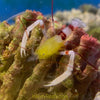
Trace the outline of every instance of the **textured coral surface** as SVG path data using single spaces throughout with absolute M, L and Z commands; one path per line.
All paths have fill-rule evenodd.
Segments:
M 6 22 L 5 21 L 0 23 L 0 100 L 93 100 L 93 99 L 98 91 L 100 91 L 100 73 L 99 69 L 100 65 L 100 44 L 98 40 L 93 37 L 88 35 L 89 34 L 84 31 L 84 29 L 79 28 L 75 28 L 72 32 L 70 36 L 68 36 L 66 40 L 61 40 L 60 36 L 58 34 L 63 28 L 65 26 L 58 22 L 54 22 L 54 28 L 52 25 L 52 20 L 45 17 L 39 12 L 27 10 L 25 12 L 15 18 L 15 24 L 11 25 L 10 25 Z M 56 77 L 60 75 L 65 71 L 67 70 L 67 66 L 69 62 L 69 56 L 67 55 L 61 56 L 63 55 L 59 55 L 59 51 L 70 50 L 71 50 L 75 51 L 76 55 L 75 53 L 74 69 L 71 76 L 59 84 L 55 86 L 51 87 L 45 87 L 44 85 L 56 78 Z M 20 49 L 21 51 L 21 43 L 23 36 L 24 33 L 28 26 L 29 26 L 37 20 L 39 20 L 39 19 L 44 21 L 46 32 L 46 37 L 43 33 L 42 28 L 39 23 L 31 32 L 30 30 L 30 34 L 27 40 L 25 51 L 26 51 L 26 55 L 21 56 Z M 94 30 L 91 30 L 90 33 L 94 35 Z M 41 55 L 41 57 L 37 56 L 40 54 L 44 54 L 45 52 L 45 56 Z M 40 59 L 44 57 L 46 59 Z M 99 32 L 99 27 L 98 30 Z M 67 40 L 67 45 L 66 43 Z M 43 51 L 46 50 L 48 51 Z M 95 99 L 98 100 L 100 99 Z

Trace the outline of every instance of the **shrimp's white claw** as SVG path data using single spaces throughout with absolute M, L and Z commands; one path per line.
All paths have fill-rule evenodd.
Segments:
M 28 37 L 29 37 L 30 31 L 32 31 L 36 26 L 40 24 L 41 27 L 42 25 L 43 27 L 44 23 L 42 20 L 38 20 L 36 21 L 27 28 L 24 33 L 22 40 L 21 47 L 21 51 L 20 52 L 22 57 L 22 54 L 26 55 L 25 49 Z
M 21 57 L 23 57 L 22 52 L 23 52 L 22 48 L 20 52 L 21 52 L 20 55 L 21 53 Z
M 22 48 L 21 51 L 21 56 L 22 58 L 24 54 L 26 57 L 26 53 L 24 48 Z
M 51 82 L 49 82 L 51 83 L 43 86 L 49 87 L 50 86 L 54 86 L 60 83 L 66 79 L 72 74 L 74 63 L 75 54 L 74 51 L 70 51 L 67 53 L 71 56 L 70 57 L 69 63 L 67 67 L 67 71 L 66 71 L 58 77 Z M 64 53 L 63 52 L 63 54 L 64 54 Z
M 63 81 L 71 75 L 71 72 L 67 71 L 65 71 L 65 72 L 55 79 L 51 82 L 49 83 L 51 84 L 45 85 L 43 86 L 50 87 L 48 86 L 53 86 L 57 85 Z

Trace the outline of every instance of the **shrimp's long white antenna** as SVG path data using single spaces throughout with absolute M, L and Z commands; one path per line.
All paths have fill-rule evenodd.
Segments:
M 31 32 L 33 28 L 34 29 L 39 23 L 41 27 L 42 25 L 43 27 L 44 23 L 42 20 L 38 20 L 36 21 L 27 28 L 24 33 L 22 40 L 21 47 L 21 52 L 20 50 L 21 54 L 22 57 L 23 52 L 25 56 L 26 55 L 25 51 L 26 43 L 30 33 L 30 30 Z
M 25 13 L 23 12 L 25 11 L 21 12 L 12 16 L 5 20 L 7 22 L 10 20 L 14 19 L 15 17 L 19 15 Z
M 69 65 L 68 63 L 67 69 L 64 73 L 59 76 L 51 82 L 49 83 L 51 84 L 45 85 L 43 86 L 49 87 L 50 86 L 54 86 L 60 83 L 69 77 L 72 73 L 74 65 L 75 52 L 73 51 L 69 51 L 68 53 L 70 56 Z M 61 53 L 64 54 L 64 53 L 65 52 Z

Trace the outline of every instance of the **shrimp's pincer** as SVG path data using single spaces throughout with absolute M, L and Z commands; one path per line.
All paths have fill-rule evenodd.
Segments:
M 48 84 L 43 86 L 49 87 L 50 86 L 54 86 L 60 83 L 69 77 L 72 73 L 74 65 L 75 52 L 71 50 L 71 51 L 68 52 L 68 55 L 70 55 L 70 58 L 69 63 L 67 67 L 67 70 L 62 74 Z M 63 55 L 66 55 L 66 51 L 62 52 L 59 54 Z
M 44 35 L 46 34 L 45 31 L 44 27 L 41 26 L 44 26 L 44 24 L 43 20 L 38 20 L 36 21 L 27 28 L 24 33 L 22 40 L 20 54 L 21 52 L 21 56 L 23 56 L 23 54 L 26 55 L 25 49 L 26 47 L 26 43 L 29 36 L 30 32 L 31 31 L 38 25 L 40 25 L 42 28 L 42 31 Z

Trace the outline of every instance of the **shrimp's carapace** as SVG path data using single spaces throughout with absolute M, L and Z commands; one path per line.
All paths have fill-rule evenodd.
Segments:
M 51 38 L 47 40 L 41 45 L 38 47 L 35 53 L 38 57 L 40 59 L 46 59 L 52 56 L 53 55 L 58 53 L 62 46 L 63 47 L 64 46 L 64 42 L 61 38 L 61 36 L 57 35 L 56 35 Z

